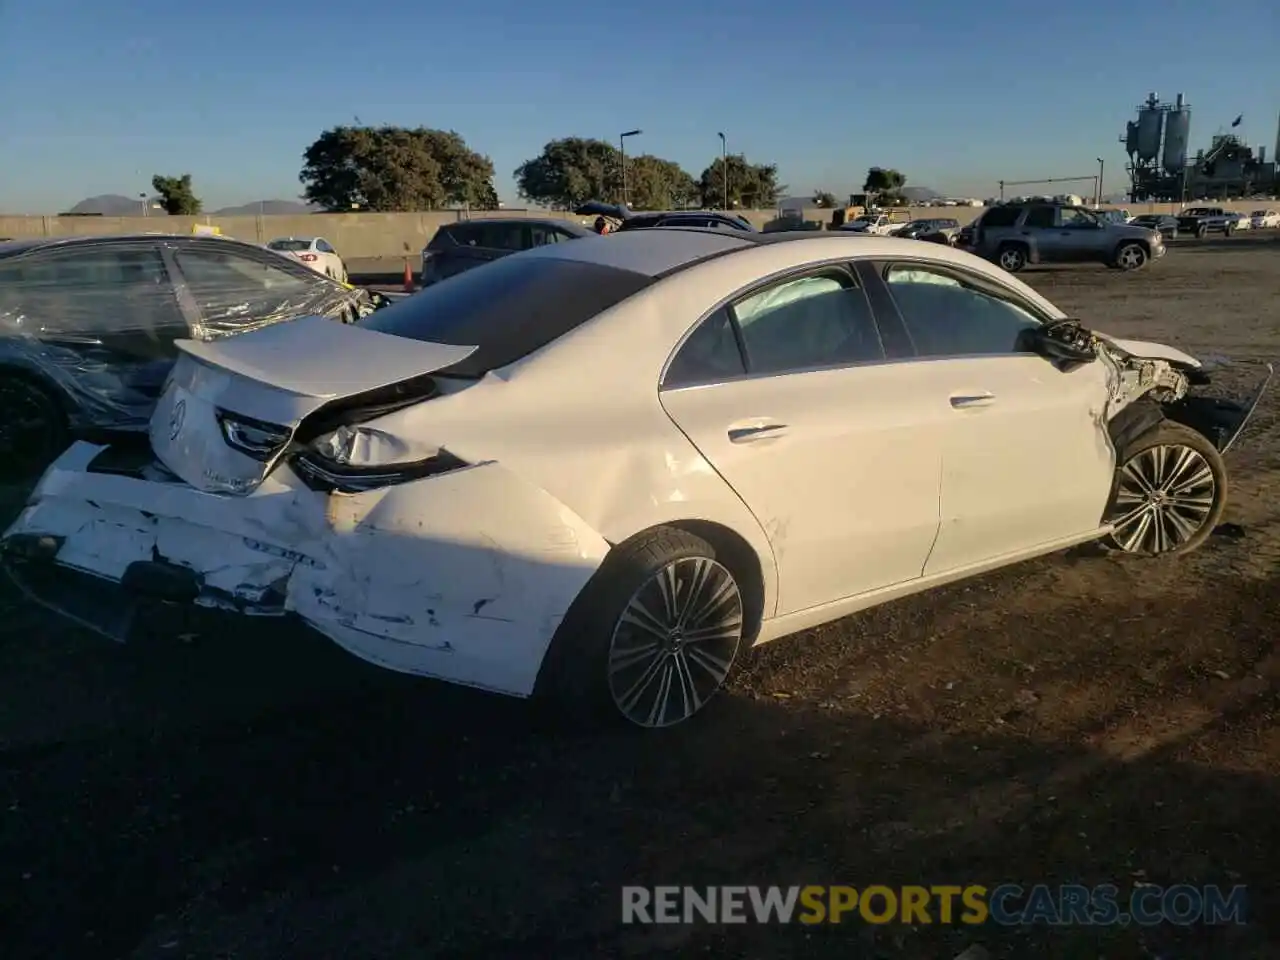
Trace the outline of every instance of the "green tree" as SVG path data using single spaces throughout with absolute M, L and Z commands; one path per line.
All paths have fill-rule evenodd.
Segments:
M 827 209 L 836 207 L 838 201 L 834 194 L 823 190 L 815 191 L 812 201 L 815 207 Z
M 897 170 L 892 168 L 870 167 L 862 189 L 875 197 L 880 204 L 891 205 L 903 202 L 902 189 L 907 182 L 907 177 Z
M 538 156 L 524 162 L 514 172 L 518 193 L 523 199 L 557 209 L 573 209 L 589 201 L 620 200 L 620 152 L 611 145 L 598 139 L 569 137 L 547 142 Z
M 489 158 L 470 150 L 461 136 L 453 131 L 385 126 L 381 127 L 335 127 L 322 133 L 304 152 L 304 166 L 300 174 L 305 199 L 332 211 L 347 211 L 356 208 L 377 211 L 414 211 L 435 209 L 448 204 L 464 204 L 487 209 L 497 208 L 497 195 L 492 183 L 493 167 Z
M 750 164 L 742 154 L 732 154 L 727 157 L 728 175 L 728 206 L 746 209 L 764 209 L 772 207 L 776 204 L 781 188 L 777 180 L 777 166 L 769 164 Z M 702 206 L 716 210 L 725 204 L 725 162 L 718 156 L 702 173 L 699 182 Z
M 179 177 L 168 177 L 156 174 L 152 179 L 153 189 L 157 192 L 159 201 L 169 215 L 196 215 L 201 212 L 202 202 L 193 194 L 191 174 L 184 174 Z
M 677 163 L 650 155 L 642 155 L 627 159 L 627 190 L 629 207 L 638 210 L 682 209 L 698 202 L 700 195 L 699 187 L 694 178 Z

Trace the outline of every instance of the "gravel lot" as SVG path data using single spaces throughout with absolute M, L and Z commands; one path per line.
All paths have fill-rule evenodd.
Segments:
M 1235 483 L 1223 533 L 1184 561 L 1129 563 L 1092 548 L 1043 559 L 781 641 L 749 657 L 731 695 L 699 723 L 670 737 L 535 730 L 521 704 L 375 671 L 313 636 L 272 625 L 181 614 L 134 647 L 118 647 L 0 596 L 0 956 L 16 958 L 306 958 L 753 956 L 949 958 L 975 942 L 1001 957 L 1280 957 L 1280 654 L 1276 653 L 1280 519 L 1274 496 L 1280 463 L 1277 387 L 1230 458 Z M 1248 884 L 1254 921 L 1237 928 L 979 929 L 955 927 L 620 927 L 621 884 L 1113 882 L 1125 888 L 1135 881 Z M 1246 236 L 1177 244 L 1164 261 L 1137 276 L 1091 267 L 1029 271 L 1025 278 L 1085 321 L 1110 333 L 1171 342 L 1193 353 L 1254 361 L 1280 356 L 1280 241 Z M 1245 388 L 1260 372 L 1246 362 L 1236 384 Z

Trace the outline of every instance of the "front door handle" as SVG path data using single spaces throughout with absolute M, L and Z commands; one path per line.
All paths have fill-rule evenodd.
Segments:
M 950 398 L 950 403 L 953 408 L 958 409 L 964 409 L 989 406 L 995 402 L 995 396 L 989 393 L 981 393 L 983 394 L 953 395 Z
M 787 429 L 785 424 L 773 423 L 746 427 L 728 429 L 728 437 L 731 443 L 744 443 L 776 436 Z

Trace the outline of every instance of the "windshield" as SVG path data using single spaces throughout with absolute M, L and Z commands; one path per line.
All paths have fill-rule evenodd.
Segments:
M 310 249 L 312 241 L 308 240 L 294 239 L 288 239 L 286 240 L 276 240 L 272 241 L 267 245 L 270 249 L 278 251 L 304 251 Z
M 654 279 L 639 273 L 591 263 L 517 254 L 454 276 L 358 321 L 358 326 L 415 340 L 461 346 L 477 346 L 478 350 L 462 362 L 439 372 L 445 376 L 478 377 L 519 360 L 652 284 Z
M 1264 210 L 1256 210 L 1251 213 L 1251 217 L 1264 217 L 1268 215 L 1268 211 Z

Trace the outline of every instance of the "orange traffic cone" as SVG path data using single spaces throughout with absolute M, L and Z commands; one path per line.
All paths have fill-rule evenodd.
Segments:
M 404 292 L 409 293 L 414 292 L 414 283 L 412 271 L 409 261 L 406 259 L 405 264 L 403 280 L 403 286 Z

